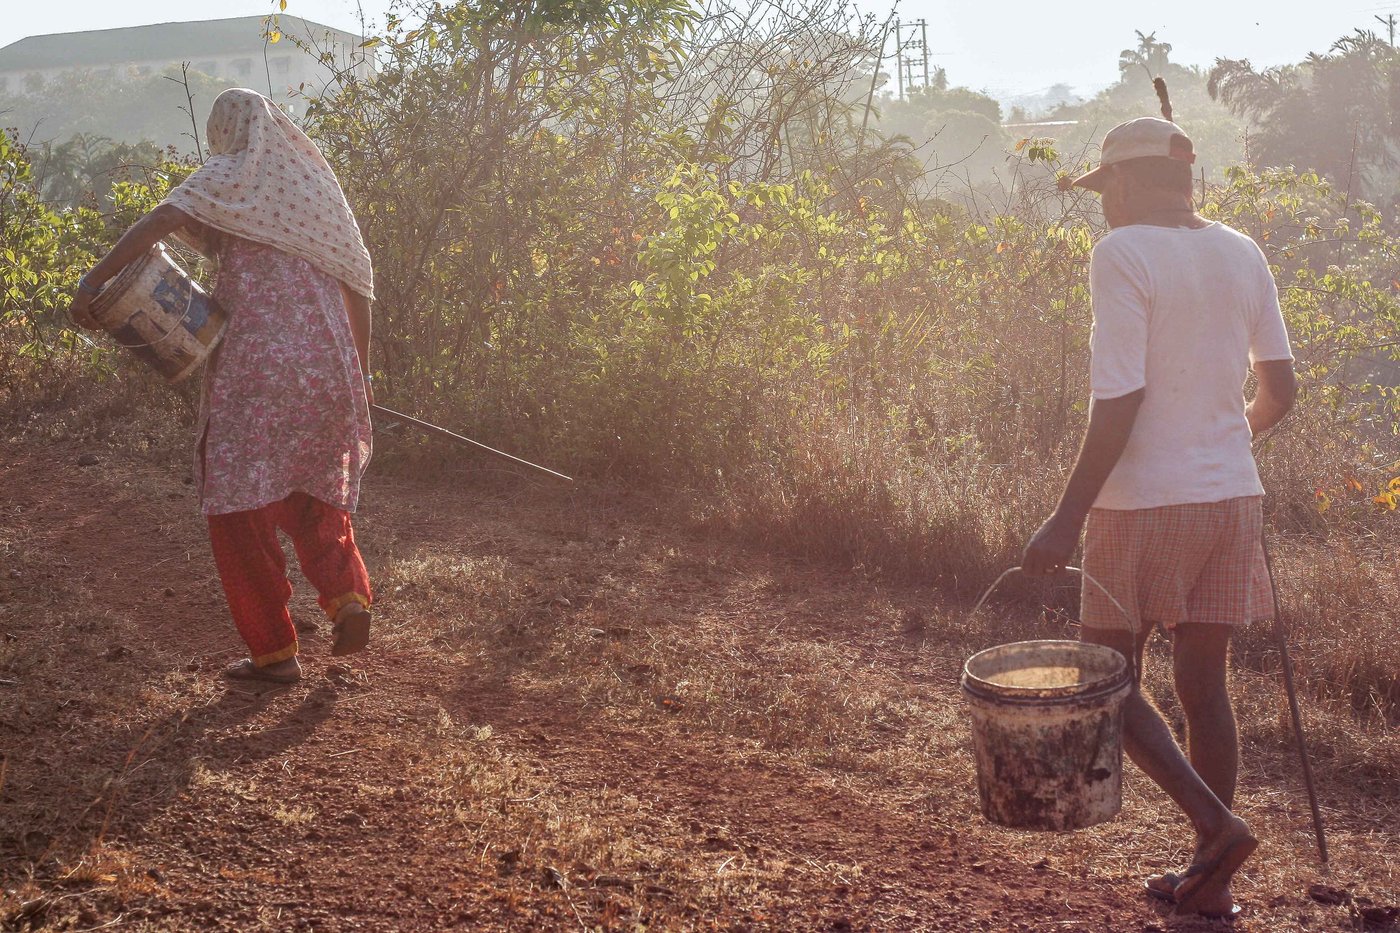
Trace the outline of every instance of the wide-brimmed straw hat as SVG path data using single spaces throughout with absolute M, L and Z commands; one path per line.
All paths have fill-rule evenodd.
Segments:
M 1101 192 L 1108 176 L 1107 167 L 1136 158 L 1162 157 L 1194 164 L 1196 157 L 1192 141 L 1176 123 L 1156 117 L 1144 117 L 1118 124 L 1106 134 L 1102 143 L 1100 164 L 1094 169 L 1074 180 L 1073 186 Z

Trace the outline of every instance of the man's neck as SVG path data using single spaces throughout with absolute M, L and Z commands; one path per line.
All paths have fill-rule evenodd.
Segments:
M 1125 225 L 1142 224 L 1169 227 L 1199 228 L 1209 225 L 1208 221 L 1198 215 L 1190 198 L 1178 195 L 1142 194 L 1136 201 Z

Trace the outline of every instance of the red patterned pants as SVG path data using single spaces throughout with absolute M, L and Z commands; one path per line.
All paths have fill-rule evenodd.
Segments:
M 248 646 L 253 663 L 262 668 L 297 655 L 297 635 L 287 606 L 293 590 L 286 574 L 286 559 L 276 532 L 280 529 L 290 537 L 303 573 L 318 592 L 320 605 L 332 619 L 341 608 L 353 601 L 369 607 L 372 596 L 366 567 L 354 540 L 350 514 L 299 491 L 282 500 L 253 510 L 208 516 L 213 553 L 235 625 Z

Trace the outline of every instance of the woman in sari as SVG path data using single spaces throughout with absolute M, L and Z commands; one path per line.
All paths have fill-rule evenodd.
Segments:
M 288 610 L 291 589 L 277 529 L 291 537 L 301 567 L 333 624 L 333 655 L 363 651 L 369 640 L 371 591 L 367 571 L 354 539 L 351 518 L 358 501 L 360 476 L 371 455 L 369 351 L 372 266 L 355 220 L 331 168 L 313 142 L 271 101 L 250 89 L 231 89 L 217 96 L 208 121 L 209 160 L 128 231 L 79 284 L 71 314 L 81 326 L 95 327 L 88 305 L 104 283 L 172 233 L 217 262 L 215 297 L 230 315 L 227 329 L 205 370 L 195 455 L 195 475 L 217 567 L 233 619 L 250 655 L 224 671 L 232 679 L 287 683 L 301 679 L 297 635 Z

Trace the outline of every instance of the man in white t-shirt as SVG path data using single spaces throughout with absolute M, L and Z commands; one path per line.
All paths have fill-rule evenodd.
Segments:
M 1086 438 L 1057 508 L 1027 545 L 1022 566 L 1028 574 L 1053 574 L 1067 565 L 1084 531 L 1084 569 L 1118 599 L 1133 617 L 1130 623 L 1089 583 L 1082 588 L 1082 638 L 1139 659 L 1154 624 L 1171 634 L 1176 688 L 1187 722 L 1189 761 L 1152 703 L 1135 688 L 1124 705 L 1124 745 L 1131 759 L 1169 794 L 1191 820 L 1197 836 L 1195 858 L 1187 871 L 1148 878 L 1147 891 L 1187 912 L 1229 916 L 1236 911 L 1228 882 L 1258 844 L 1245 823 L 1231 813 L 1238 765 L 1238 739 L 1227 686 L 1228 643 L 1233 627 L 1272 616 L 1272 593 L 1262 551 L 1262 487 L 1251 450 L 1251 438 L 1276 424 L 1292 407 L 1295 389 L 1290 346 L 1268 262 L 1250 237 L 1196 215 L 1192 197 L 1193 144 L 1177 124 L 1147 117 L 1117 126 L 1104 137 L 1101 165 L 1073 183 L 1099 193 L 1111 232 L 1095 247 L 1089 271 L 1093 312 L 1090 419 Z M 1242 387 L 1251 368 L 1259 384 L 1254 400 L 1246 404 Z

